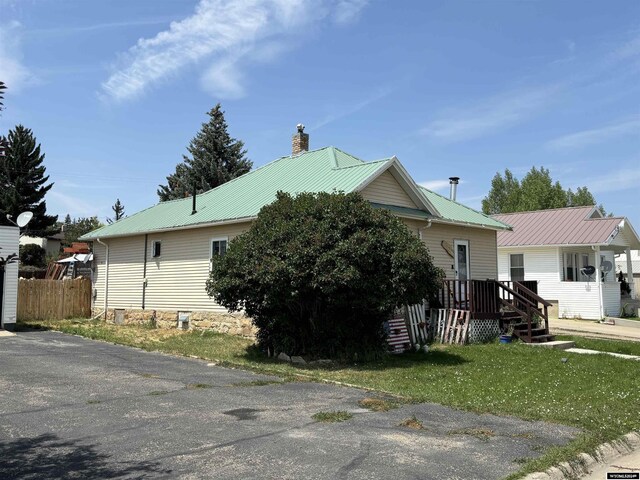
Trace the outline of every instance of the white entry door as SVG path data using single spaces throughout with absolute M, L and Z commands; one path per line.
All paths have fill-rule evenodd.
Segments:
M 470 278 L 469 261 L 469 242 L 466 240 L 454 240 L 454 254 L 455 278 L 459 280 L 467 280 Z

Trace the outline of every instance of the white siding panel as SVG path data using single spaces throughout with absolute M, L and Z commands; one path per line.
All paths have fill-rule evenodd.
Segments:
M 366 199 L 372 202 L 413 208 L 418 208 L 389 171 L 384 171 L 381 175 L 368 185 L 361 191 L 361 195 Z
M 596 282 L 559 282 L 557 286 L 558 313 L 559 317 L 590 319 L 601 319 L 598 290 Z
M 465 240 L 469 241 L 470 271 L 471 279 L 483 280 L 488 279 L 496 279 L 498 275 L 497 264 L 497 239 L 496 232 L 488 229 L 476 228 L 439 224 L 433 223 L 430 228 L 426 228 L 426 222 L 408 221 L 405 222 L 412 231 L 418 234 L 418 228 L 422 228 L 422 239 L 427 246 L 436 266 L 444 270 L 446 278 L 455 278 L 454 260 L 441 245 L 443 239 L 453 247 L 454 240 Z
M 546 248 L 499 248 L 498 261 L 499 280 L 504 281 L 511 280 L 510 271 L 510 254 L 523 254 L 524 261 L 525 281 L 534 280 L 538 281 L 538 293 L 544 298 L 548 300 L 557 300 L 557 284 L 560 280 L 560 275 L 558 263 L 559 255 L 559 249 L 555 247 L 550 247 Z
M 619 283 L 615 282 L 608 282 L 603 284 L 603 299 L 604 315 L 609 316 L 618 317 L 620 313 L 621 308 L 620 287 Z
M 6 266 L 4 286 L 4 295 L 2 305 L 2 312 L 0 312 L 3 324 L 15 324 L 16 320 L 17 312 L 18 282 L 18 263 L 13 263 Z M 15 227 L 0 227 L 0 256 L 5 257 L 14 253 L 19 254 L 19 229 Z

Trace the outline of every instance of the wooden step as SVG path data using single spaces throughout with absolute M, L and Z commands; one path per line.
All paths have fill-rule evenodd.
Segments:
M 542 334 L 544 335 L 539 335 L 531 337 L 531 343 L 540 343 L 552 341 L 555 339 L 555 336 L 550 334 Z

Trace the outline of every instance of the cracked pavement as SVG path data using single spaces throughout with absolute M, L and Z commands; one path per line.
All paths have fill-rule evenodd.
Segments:
M 14 337 L 0 338 L 0 466 L 3 478 L 163 478 L 370 479 L 377 478 L 412 479 L 498 479 L 518 470 L 523 459 L 538 456 L 549 446 L 567 443 L 579 432 L 571 427 L 484 414 L 479 415 L 432 404 L 409 404 L 387 412 L 373 412 L 359 407 L 358 400 L 374 396 L 371 392 L 334 385 L 304 382 L 268 383 L 279 378 L 211 365 L 204 361 L 149 352 L 52 332 L 20 332 Z M 349 411 L 354 417 L 342 423 L 317 423 L 311 416 L 321 411 Z M 422 422 L 424 429 L 412 429 L 398 425 L 412 415 Z

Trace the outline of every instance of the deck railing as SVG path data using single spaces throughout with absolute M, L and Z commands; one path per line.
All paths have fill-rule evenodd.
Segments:
M 521 315 L 523 321 L 527 323 L 527 333 L 530 339 L 533 326 L 539 319 L 544 325 L 545 331 L 548 335 L 548 314 L 547 309 L 551 304 L 540 297 L 537 293 L 537 281 L 525 281 L 467 280 L 445 279 L 439 292 L 437 300 L 441 308 L 451 309 L 468 310 L 472 319 L 502 319 L 505 310 L 514 311 Z

